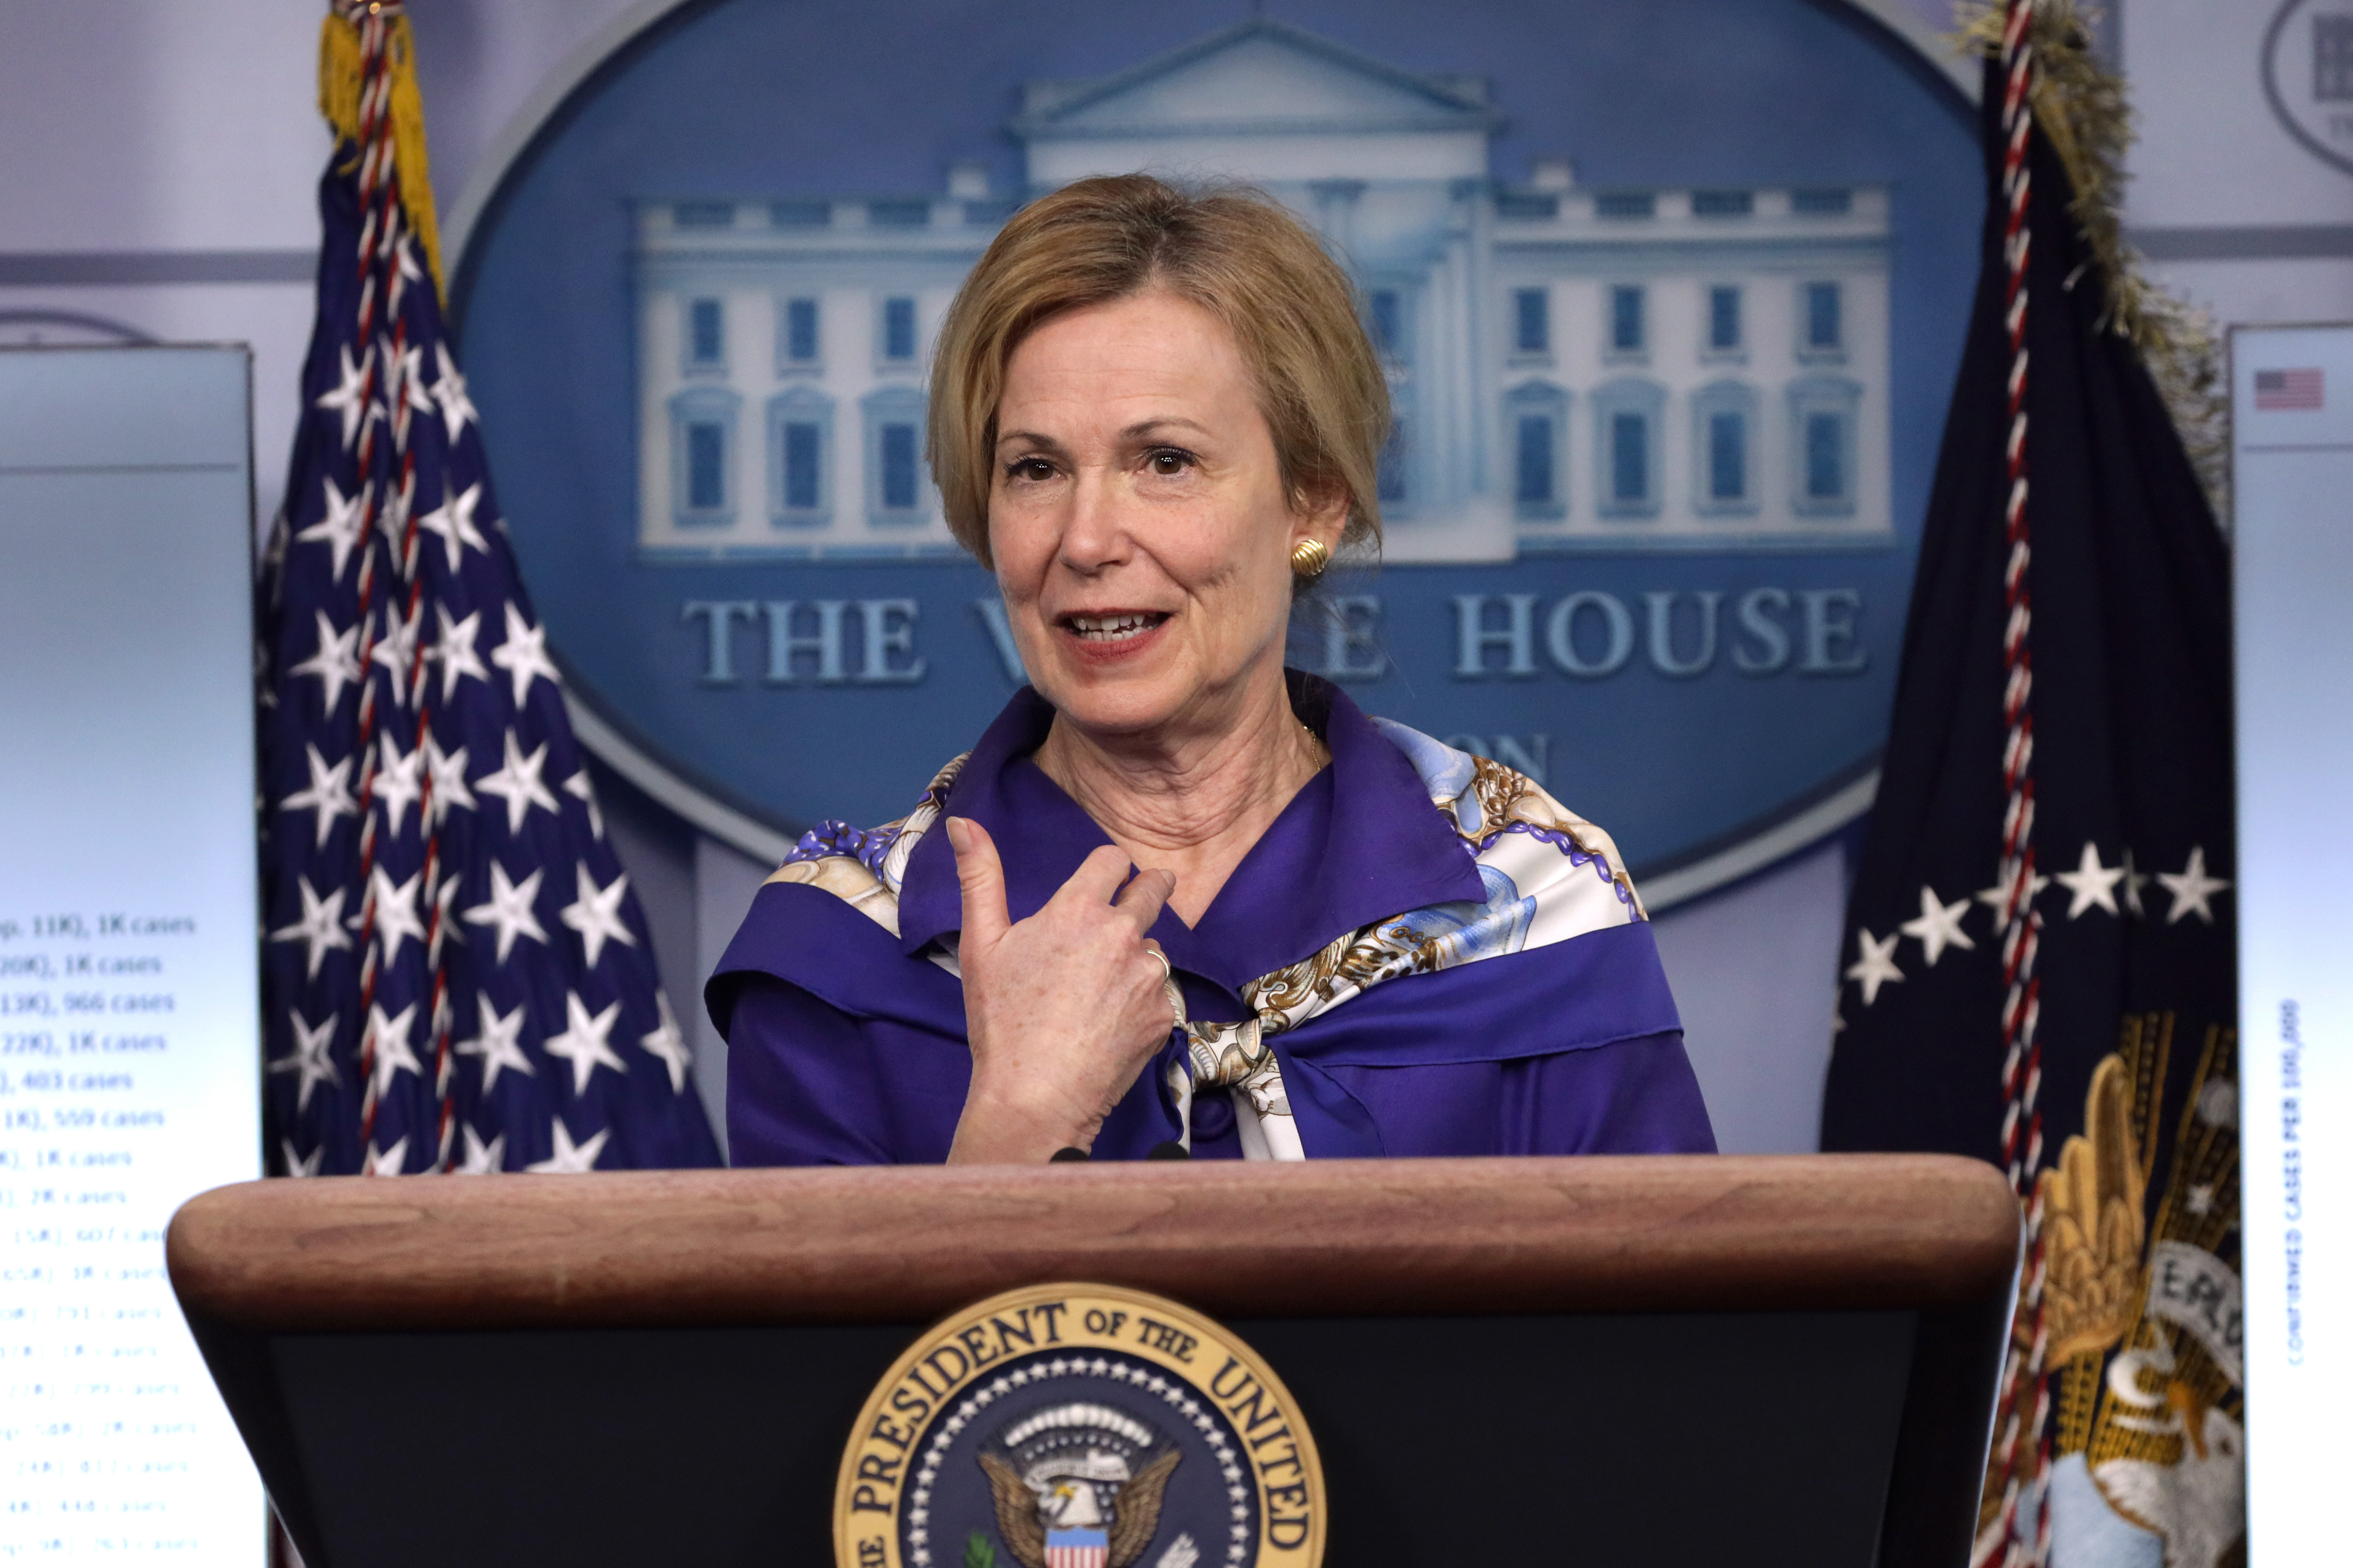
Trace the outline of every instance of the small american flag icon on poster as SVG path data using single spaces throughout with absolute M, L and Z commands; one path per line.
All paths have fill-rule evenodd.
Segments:
M 2255 405 L 2258 411 L 2318 410 L 2323 407 L 2324 378 L 2320 368 L 2260 370 L 2255 373 Z

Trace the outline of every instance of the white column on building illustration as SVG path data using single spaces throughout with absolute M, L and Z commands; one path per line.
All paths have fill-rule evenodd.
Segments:
M 1309 183 L 1314 219 L 1324 237 L 1342 257 L 1355 259 L 1357 243 L 1356 218 L 1358 205 L 1366 188 L 1366 182 L 1356 179 L 1328 179 Z
M 1460 235 L 1450 235 L 1426 275 L 1427 319 L 1430 324 L 1423 377 L 1426 392 L 1422 414 L 1432 426 L 1424 447 L 1429 510 L 1437 512 L 1454 510 L 1472 491 L 1471 443 L 1473 437 L 1467 417 L 1466 374 L 1472 353 L 1466 260 Z
M 1493 265 L 1495 245 L 1492 188 L 1489 181 L 1458 181 L 1454 190 L 1459 237 L 1454 243 L 1462 273 L 1464 321 L 1459 401 L 1464 426 L 1461 447 L 1472 467 L 1466 478 L 1466 491 L 1500 504 L 1500 456 L 1493 450 L 1494 418 L 1489 405 L 1499 384 L 1503 357 L 1487 302 L 1493 288 Z

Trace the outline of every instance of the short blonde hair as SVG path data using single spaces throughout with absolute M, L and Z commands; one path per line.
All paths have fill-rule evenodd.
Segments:
M 1391 425 L 1386 376 L 1364 330 L 1349 278 L 1299 220 L 1270 196 L 1244 186 L 1187 191 L 1147 174 L 1082 180 L 1025 206 L 1008 222 L 965 282 L 945 317 L 933 369 L 926 453 L 952 533 L 984 564 L 990 564 L 987 520 L 995 468 L 996 421 L 1008 360 L 1024 337 L 1052 315 L 1159 289 L 1205 308 L 1230 330 L 1257 384 L 1287 495 L 1295 509 L 1343 490 L 1350 505 L 1343 542 L 1379 541 L 1377 465 Z

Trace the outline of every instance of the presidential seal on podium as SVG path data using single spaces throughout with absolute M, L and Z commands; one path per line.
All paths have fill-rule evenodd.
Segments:
M 835 1542 L 839 1568 L 1319 1568 L 1326 1532 L 1326 1494 L 1313 1439 L 1289 1392 L 1251 1349 L 1214 1321 L 1166 1298 L 1107 1286 L 1071 1284 L 1027 1287 L 971 1305 L 924 1333 L 892 1366 L 859 1414 L 836 1485 Z

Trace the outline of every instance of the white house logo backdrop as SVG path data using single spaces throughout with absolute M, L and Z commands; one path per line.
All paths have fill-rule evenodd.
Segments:
M 966 745 L 1022 678 L 992 583 L 950 541 L 923 456 L 928 355 L 955 288 L 1020 202 L 1092 174 L 1139 170 L 1259 184 L 1311 223 L 1356 274 L 1398 414 L 1380 476 L 1385 562 L 1335 574 L 1297 618 L 1291 660 L 1347 684 L 1365 706 L 1521 768 L 1611 828 L 1641 870 L 1700 866 L 1859 795 L 1883 733 L 1921 512 L 1973 274 L 1981 176 L 1968 104 L 1934 65 L 1868 13 L 1786 0 L 1564 0 L 1474 14 L 1434 4 L 1279 5 L 1273 16 L 1207 3 L 1092 12 L 1046 5 L 730 0 L 679 8 L 621 44 L 508 165 L 468 238 L 458 281 L 466 351 L 519 549 L 597 741 L 703 825 L 762 851 L 820 816 L 877 822 L 903 811 L 936 754 Z

